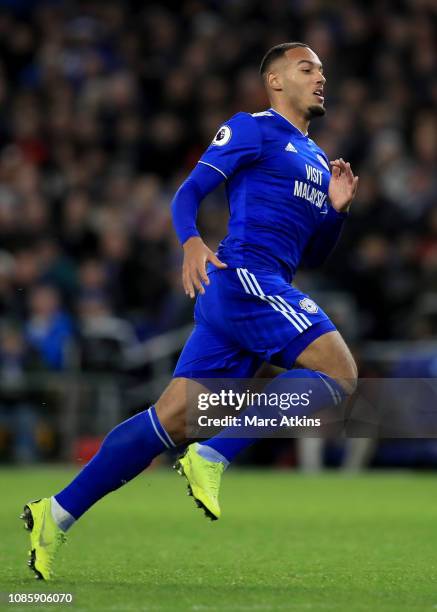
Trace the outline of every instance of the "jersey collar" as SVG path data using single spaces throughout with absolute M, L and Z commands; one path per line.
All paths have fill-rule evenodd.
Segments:
M 302 137 L 308 138 L 308 132 L 304 133 L 298 128 L 290 121 L 280 113 L 276 110 L 273 108 L 268 109 L 271 111 L 277 116 L 288 123 L 288 125 L 292 127 L 297 133 L 297 135 L 299 135 Z

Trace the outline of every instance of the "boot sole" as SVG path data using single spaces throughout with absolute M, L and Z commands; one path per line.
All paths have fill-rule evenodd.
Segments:
M 183 456 L 176 460 L 176 462 L 173 467 L 177 472 L 181 476 L 185 478 L 187 482 L 187 495 L 192 497 L 198 508 L 203 510 L 205 517 L 210 519 L 212 521 L 218 520 L 218 517 L 213 514 L 205 505 L 202 501 L 197 498 L 194 494 L 188 479 L 185 473 L 184 468 L 180 460 Z

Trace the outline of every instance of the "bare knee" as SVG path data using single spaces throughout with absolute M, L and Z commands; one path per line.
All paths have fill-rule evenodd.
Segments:
M 346 396 L 352 395 L 356 390 L 358 379 L 358 370 L 355 360 L 347 347 L 345 351 L 340 354 L 333 355 L 332 363 L 327 363 L 318 370 L 329 376 L 335 380 L 339 386 L 341 386 Z
M 339 332 L 335 331 L 326 334 L 318 338 L 301 353 L 298 358 L 296 363 L 300 366 L 321 372 L 337 381 L 347 395 L 353 394 L 356 389 L 358 376 L 358 369 L 354 358 L 352 354 Z
M 187 387 L 188 379 L 182 378 L 174 378 L 164 391 L 155 405 L 156 412 L 160 422 L 175 444 L 180 444 L 186 440 L 186 422 L 187 400 Z
M 355 391 L 357 387 L 358 377 L 358 369 L 355 361 L 352 355 L 349 352 L 349 357 L 347 360 L 338 371 L 335 376 L 331 376 L 336 379 L 338 383 L 343 389 L 347 396 L 352 395 Z M 326 372 L 329 376 L 328 372 Z

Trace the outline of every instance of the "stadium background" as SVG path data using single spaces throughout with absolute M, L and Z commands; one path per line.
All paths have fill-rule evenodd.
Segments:
M 2 462 L 29 463 L 44 460 L 85 460 L 95 451 L 100 437 L 116 423 L 154 400 L 163 389 L 192 320 L 192 303 L 183 293 L 180 280 L 181 254 L 170 219 L 170 199 L 224 119 L 241 110 L 256 112 L 268 106 L 256 68 L 269 46 L 289 40 L 304 40 L 321 56 L 327 77 L 327 116 L 312 123 L 311 135 L 330 156 L 348 159 L 360 178 L 359 193 L 337 250 L 321 271 L 300 272 L 296 283 L 325 306 L 352 347 L 363 376 L 436 376 L 437 346 L 432 341 L 437 329 L 437 98 L 436 9 L 433 0 L 338 2 L 311 0 L 143 2 L 2 1 L 0 5 L 0 454 Z M 437 465 L 437 447 L 434 441 L 389 441 L 359 450 L 358 464 L 424 466 Z M 227 212 L 223 192 L 216 192 L 204 204 L 200 220 L 205 241 L 214 248 L 226 231 Z M 295 466 L 297 447 L 290 443 L 263 444 L 246 457 L 247 462 Z M 344 445 L 332 440 L 325 449 L 324 464 L 339 465 L 344 455 Z M 322 450 L 309 446 L 309 466 Z

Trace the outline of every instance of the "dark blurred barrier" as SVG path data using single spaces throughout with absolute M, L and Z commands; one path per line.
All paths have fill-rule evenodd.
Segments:
M 26 375 L 13 385 L 2 382 L 0 389 L 0 456 L 2 460 L 22 461 L 87 459 L 93 453 L 101 437 L 120 421 L 155 401 L 168 382 L 176 359 L 192 326 L 188 326 L 157 337 L 123 352 L 123 369 L 106 370 L 94 363 L 95 372 L 80 370 L 80 350 L 76 352 L 67 371 L 56 373 L 40 372 Z M 399 343 L 369 343 L 363 346 L 358 358 L 362 372 L 371 372 L 375 388 L 379 389 L 377 378 L 393 377 L 393 384 L 397 390 L 392 394 L 393 400 L 386 413 L 396 414 L 396 395 L 400 389 L 394 377 L 401 378 L 404 406 L 410 386 L 406 378 L 432 379 L 437 373 L 437 343 Z M 408 414 L 410 431 L 415 432 L 415 412 Z M 424 406 L 417 406 L 417 417 L 422 419 Z M 365 387 L 367 395 L 373 387 Z M 384 394 L 390 392 L 384 384 Z M 361 422 L 367 418 L 360 413 Z M 90 366 L 90 356 L 85 362 Z M 375 435 L 370 432 L 359 435 Z M 107 367 L 107 356 L 104 360 Z

